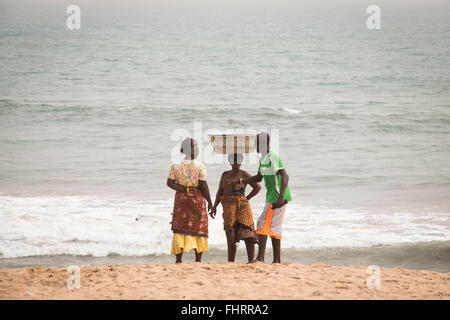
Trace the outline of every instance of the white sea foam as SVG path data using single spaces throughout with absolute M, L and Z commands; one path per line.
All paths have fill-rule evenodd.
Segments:
M 298 114 L 303 112 L 302 110 L 298 110 L 289 108 L 285 108 L 285 107 L 281 109 L 289 113 L 294 114 Z
M 170 227 L 173 199 L 154 201 L 143 201 L 124 199 L 81 196 L 59 197 L 37 197 L 25 198 L 0 196 L 0 219 L 2 223 L 0 231 L 0 250 L 2 258 L 45 255 L 90 255 L 98 257 L 114 254 L 129 256 L 162 255 L 169 254 L 172 234 Z M 289 204 L 284 225 L 283 248 L 353 247 L 437 240 L 450 240 L 446 220 L 449 214 L 439 213 L 425 213 L 421 214 L 408 212 L 382 213 L 374 213 L 358 210 L 336 209 L 325 207 L 312 207 L 299 204 Z M 220 206 L 215 220 L 210 219 L 209 230 L 209 247 L 222 249 L 227 248 L 222 222 Z M 252 204 L 255 218 L 259 216 L 263 204 Z

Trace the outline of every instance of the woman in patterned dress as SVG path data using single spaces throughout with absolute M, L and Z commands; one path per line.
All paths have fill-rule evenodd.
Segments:
M 198 146 L 196 141 L 191 138 L 187 138 L 182 142 L 180 150 L 185 156 L 180 164 L 172 164 L 170 168 L 167 184 L 170 188 L 176 191 L 172 216 L 172 227 L 173 235 L 171 249 L 171 254 L 176 255 L 176 263 L 181 263 L 183 254 L 186 250 L 195 249 L 195 262 L 201 262 L 202 253 L 208 250 L 208 220 L 206 202 L 208 203 L 208 212 L 213 207 L 207 182 L 207 172 L 205 166 L 200 162 L 195 160 L 198 154 Z

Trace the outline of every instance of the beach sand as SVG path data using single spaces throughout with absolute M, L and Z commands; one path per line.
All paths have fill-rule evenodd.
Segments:
M 180 264 L 86 266 L 80 267 L 80 289 L 68 289 L 67 284 L 68 273 L 66 268 L 46 267 L 32 267 L 12 269 L 0 269 L 0 299 L 252 299 L 409 299 L 450 299 L 450 273 L 443 273 L 421 270 L 411 270 L 400 268 L 381 268 L 381 285 L 379 289 L 369 289 L 366 284 L 366 279 L 370 276 L 367 272 L 367 266 L 334 266 L 322 264 L 306 265 L 287 263 L 276 264 L 264 263 L 249 264 L 220 262 L 216 263 L 187 263 Z

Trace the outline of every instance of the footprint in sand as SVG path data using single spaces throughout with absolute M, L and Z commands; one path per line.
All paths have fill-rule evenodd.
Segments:
M 349 287 L 347 286 L 336 286 L 335 289 L 349 289 Z

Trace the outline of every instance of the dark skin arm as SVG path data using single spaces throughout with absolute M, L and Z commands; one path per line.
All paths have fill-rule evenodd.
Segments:
M 211 212 L 212 217 L 215 217 L 216 213 L 217 206 L 219 205 L 220 201 L 220 197 L 222 196 L 223 192 L 223 185 L 224 173 L 223 173 L 220 180 L 219 185 L 218 192 L 217 190 L 215 201 L 212 209 Z
M 249 177 L 245 178 L 242 180 L 242 184 L 249 184 L 253 186 L 254 185 L 262 181 L 263 177 L 259 171 L 258 172 L 255 176 L 250 176 L 249 174 Z M 243 186 L 239 183 L 240 181 L 238 180 L 226 180 L 225 183 L 230 184 L 234 184 L 239 187 Z
M 273 207 L 274 209 L 282 207 L 284 204 L 284 193 L 288 184 L 289 178 L 289 177 L 285 169 L 281 169 L 276 173 L 280 175 L 281 175 L 281 181 L 279 199 L 278 197 L 277 201 Z M 263 176 L 262 176 L 259 171 L 258 174 L 254 176 L 247 178 L 243 180 L 243 183 L 248 183 L 259 182 L 262 180 Z
M 288 184 L 289 178 L 289 177 L 285 169 L 281 169 L 276 173 L 281 175 L 281 181 L 279 198 L 275 204 L 274 209 L 282 207 L 284 204 L 284 193 Z
M 168 177 L 167 182 L 167 186 L 172 189 L 176 191 L 182 192 L 186 192 L 186 187 L 183 186 L 177 183 L 176 180 L 170 179 Z
M 249 200 L 258 194 L 261 189 L 261 187 L 259 183 L 257 182 L 251 182 L 249 183 L 252 188 L 252 191 L 246 196 L 247 200 Z M 246 172 L 246 177 L 247 178 L 243 179 L 243 184 L 245 180 L 252 177 L 249 173 Z M 262 175 L 261 178 L 262 180 Z
M 208 204 L 208 210 L 209 212 L 211 217 L 214 218 L 215 216 L 212 212 L 212 200 L 211 200 L 209 188 L 207 182 L 202 180 L 199 180 L 199 188 L 202 193 Z
M 252 184 L 254 184 L 262 181 L 263 177 L 260 173 L 259 171 L 258 171 L 257 175 L 253 176 L 249 176 L 249 177 L 244 179 L 243 182 L 245 184 L 249 184 L 253 186 Z

